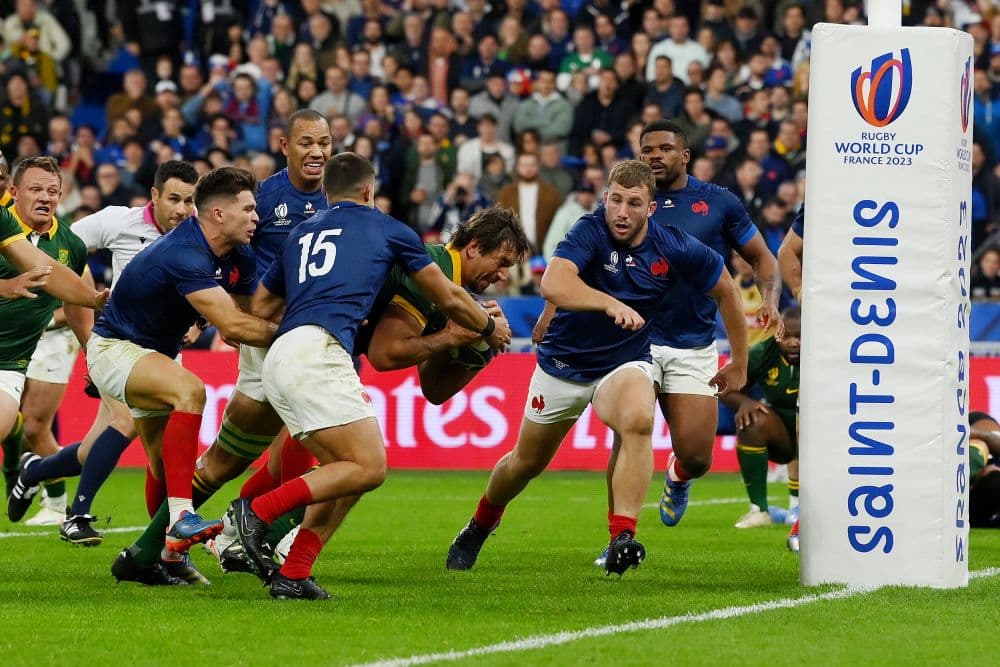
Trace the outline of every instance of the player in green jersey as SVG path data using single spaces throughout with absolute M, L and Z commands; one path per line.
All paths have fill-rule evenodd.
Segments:
M 726 405 L 735 410 L 735 423 L 738 430 L 737 455 L 751 505 L 749 511 L 735 524 L 738 529 L 771 525 L 772 519 L 768 512 L 767 493 L 767 474 L 768 460 L 786 464 L 797 456 L 797 409 L 799 386 L 800 314 L 799 307 L 789 307 L 782 313 L 784 333 L 780 339 L 772 338 L 760 342 L 750 347 L 747 377 L 748 384 L 744 391 L 730 394 L 721 399 Z M 746 389 L 755 385 L 763 392 L 763 400 L 757 400 L 744 393 Z

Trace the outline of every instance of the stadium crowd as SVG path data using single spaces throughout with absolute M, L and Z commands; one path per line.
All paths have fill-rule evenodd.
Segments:
M 66 182 L 58 214 L 71 221 L 112 204 L 135 205 L 145 201 L 157 165 L 174 158 L 192 161 L 200 173 L 221 165 L 243 166 L 263 178 L 285 166 L 278 142 L 287 117 L 306 106 L 328 115 L 336 151 L 350 149 L 370 158 L 377 167 L 379 208 L 412 225 L 425 239 L 448 238 L 458 222 L 495 201 L 518 211 L 536 256 L 498 290 L 509 295 L 536 292 L 537 275 L 570 225 L 594 204 L 612 165 L 637 153 L 641 125 L 661 117 L 676 119 L 691 137 L 693 176 L 728 187 L 746 204 L 772 252 L 776 252 L 803 197 L 811 26 L 816 22 L 864 22 L 864 3 L 847 0 L 592 0 L 511 0 L 489 3 L 479 0 L 301 0 L 140 0 L 130 3 L 93 0 L 16 0 L 2 3 L 0 147 L 7 158 L 43 154 L 58 158 Z M 991 110 L 1000 97 L 1000 13 L 990 0 L 904 1 L 904 25 L 951 25 L 970 31 L 976 44 L 973 236 L 983 258 L 978 296 L 1000 299 L 1000 279 L 990 260 L 1000 255 L 1000 183 L 994 169 L 1000 149 L 1000 116 Z M 109 273 L 95 265 L 97 279 Z

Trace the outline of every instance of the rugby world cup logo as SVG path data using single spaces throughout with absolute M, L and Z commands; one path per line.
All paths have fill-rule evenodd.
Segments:
M 968 130 L 970 112 L 972 97 L 971 74 L 971 66 L 972 58 L 970 57 L 965 61 L 964 71 L 961 79 L 960 98 L 961 124 L 963 133 Z
M 909 49 L 902 48 L 898 59 L 890 52 L 873 58 L 869 71 L 860 66 L 851 73 L 851 88 L 852 100 L 856 110 L 863 120 L 873 127 L 885 127 L 897 119 L 905 109 L 910 99 L 913 78 Z

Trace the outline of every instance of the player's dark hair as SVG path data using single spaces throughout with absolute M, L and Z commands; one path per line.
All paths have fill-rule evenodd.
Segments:
M 300 121 L 303 122 L 319 122 L 328 123 L 327 118 L 319 112 L 305 107 L 294 112 L 288 117 L 285 132 L 285 137 L 290 137 L 293 135 L 296 123 Z
M 188 184 L 193 185 L 197 183 L 198 179 L 198 174 L 194 167 L 190 162 L 177 160 L 171 160 L 163 163 L 157 168 L 154 178 L 153 187 L 162 193 L 165 183 L 171 178 L 176 179 Z
M 623 188 L 646 187 L 651 198 L 654 198 L 656 185 L 653 173 L 649 166 L 638 160 L 631 159 L 621 162 L 612 169 L 608 178 L 609 190 L 612 183 L 617 183 Z
M 330 158 L 324 166 L 323 179 L 323 192 L 329 201 L 334 201 L 345 198 L 357 198 L 363 190 L 374 178 L 375 172 L 371 162 L 359 154 L 351 152 L 342 152 Z
M 475 241 L 480 252 L 486 254 L 508 246 L 519 259 L 529 252 L 530 245 L 517 214 L 513 210 L 497 206 L 493 206 L 477 212 L 466 221 L 460 223 L 451 240 L 451 245 L 460 250 Z
M 801 310 L 800 306 L 794 305 L 787 307 L 781 311 L 781 317 L 784 319 L 801 319 Z
M 256 192 L 257 180 L 250 171 L 236 167 L 219 167 L 203 175 L 197 182 L 195 190 L 195 204 L 199 210 L 208 210 L 207 203 L 221 197 L 234 198 L 244 191 Z
M 42 169 L 59 177 L 60 183 L 62 182 L 62 174 L 58 163 L 53 156 L 31 156 L 21 158 L 15 161 L 11 175 L 11 181 L 15 186 L 19 186 L 24 173 L 29 169 L 34 168 Z
M 682 127 L 673 121 L 661 119 L 652 122 L 646 125 L 640 135 L 640 142 L 648 133 L 663 131 L 673 133 L 682 149 L 689 148 L 689 142 L 687 134 Z

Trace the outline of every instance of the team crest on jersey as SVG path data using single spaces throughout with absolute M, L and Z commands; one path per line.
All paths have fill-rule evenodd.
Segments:
M 69 249 L 60 248 L 58 252 L 58 260 L 62 265 L 68 265 L 69 261 Z
M 667 275 L 670 268 L 666 258 L 660 257 L 659 259 L 651 264 L 650 268 L 652 275 L 658 277 Z
M 765 381 L 768 386 L 773 386 L 777 385 L 778 381 L 779 372 L 779 368 L 773 367 L 768 370 L 768 375 L 766 381 Z
M 707 216 L 709 213 L 709 204 L 704 200 L 698 200 L 700 201 L 691 204 L 691 209 L 693 213 L 702 215 Z
M 310 201 L 306 201 L 305 207 L 304 211 L 306 215 L 311 215 L 315 213 L 315 209 Z
M 287 203 L 283 202 L 274 208 L 275 219 L 274 224 L 277 226 L 282 226 L 290 224 L 291 221 L 288 217 L 288 207 Z
M 670 199 L 665 199 L 662 204 L 663 208 L 673 208 L 674 204 L 672 200 Z
M 634 258 L 630 255 L 626 255 L 625 260 L 625 264 L 627 268 L 635 268 L 636 264 Z
M 235 285 L 239 281 L 240 275 L 238 267 L 234 266 L 231 270 L 229 276 L 229 285 Z
M 217 280 L 221 280 L 222 276 L 222 271 L 221 267 L 217 267 L 215 273 L 215 279 Z
M 619 270 L 618 265 L 619 259 L 619 255 L 617 251 L 611 251 L 609 258 L 609 263 L 604 264 L 604 268 L 611 273 L 616 274 Z

